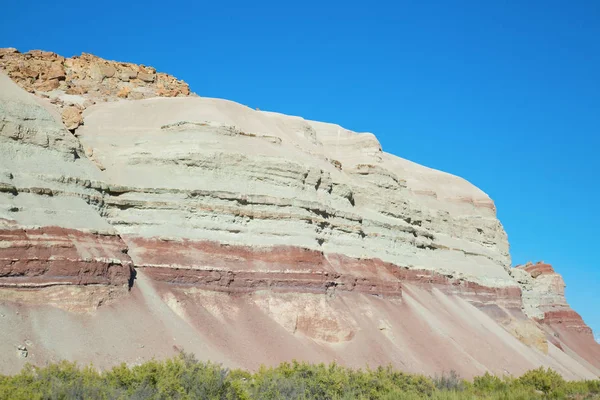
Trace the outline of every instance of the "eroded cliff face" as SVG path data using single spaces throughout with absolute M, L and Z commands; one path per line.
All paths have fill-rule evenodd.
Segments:
M 535 264 L 531 263 L 517 267 L 513 270 L 513 274 L 522 287 L 522 295 L 523 309 L 527 316 L 539 322 L 544 329 L 549 335 L 549 340 L 555 343 L 561 349 L 564 343 L 568 349 L 575 350 L 583 359 L 600 369 L 600 346 L 596 345 L 592 331 L 585 323 L 579 314 L 570 307 L 565 298 L 565 283 L 562 277 L 556 273 L 551 265 L 543 262 L 539 262 Z
M 121 235 L 131 249 L 130 254 L 137 266 L 151 268 L 173 267 L 234 271 L 241 263 L 227 262 L 226 253 L 235 259 L 246 256 L 245 266 L 260 273 L 280 272 L 290 268 L 281 268 L 278 254 L 306 253 L 308 261 L 295 262 L 295 255 L 289 258 L 301 271 L 323 273 L 337 269 L 335 260 L 342 256 L 361 261 L 380 260 L 398 267 L 444 275 L 457 281 L 474 282 L 493 288 L 518 287 L 508 273 L 510 263 L 506 236 L 495 215 L 493 204 L 486 195 L 460 178 L 425 168 L 382 152 L 376 138 L 370 134 L 355 134 L 335 125 L 318 123 L 272 113 L 259 112 L 231 102 L 202 98 L 156 99 L 135 102 L 121 102 L 92 106 L 85 113 L 85 125 L 75 132 L 88 154 L 92 154 L 110 187 L 106 203 L 105 218 Z M 214 251 L 219 255 L 212 260 L 203 260 Z M 250 260 L 255 258 L 261 267 L 252 267 Z
M 196 352 L 199 357 L 246 367 L 298 358 L 314 361 L 338 361 L 357 366 L 392 363 L 407 370 L 432 374 L 453 368 L 468 376 L 486 371 L 519 373 L 539 365 L 549 365 L 569 377 L 595 377 L 600 365 L 580 355 L 587 344 L 568 342 L 554 334 L 554 321 L 569 332 L 581 332 L 585 325 L 569 324 L 555 278 L 541 278 L 530 268 L 511 269 L 507 238 L 489 196 L 459 177 L 436 171 L 383 152 L 374 135 L 353 133 L 339 126 L 256 110 L 225 100 L 188 97 L 187 85 L 147 67 L 111 62 L 87 55 L 67 60 L 52 53 L 0 51 L 0 64 L 22 88 L 36 92 L 40 100 L 0 74 L 0 180 L 0 240 L 0 310 L 7 322 L 0 331 L 10 341 L 28 340 L 39 348 L 30 350 L 34 363 L 65 356 L 101 366 L 168 355 L 180 348 Z M 69 106 L 82 111 L 83 120 L 74 125 L 64 115 Z M 126 83 L 138 85 L 125 96 L 118 95 Z M 18 362 L 0 366 L 10 372 L 20 366 Z M 86 336 L 85 341 L 65 340 L 62 336 Z
M 59 109 L 66 129 L 73 130 L 83 123 L 81 113 L 85 108 L 98 102 L 114 101 L 120 99 L 141 99 L 153 97 L 174 97 L 189 96 L 191 93 L 187 84 L 167 74 L 158 72 L 152 67 L 121 62 L 109 61 L 87 53 L 68 58 L 63 57 L 53 52 L 34 50 L 24 53 L 12 48 L 0 49 L 0 68 L 14 81 L 25 90 L 47 99 Z
M 47 292 L 71 285 L 103 286 L 101 298 L 111 297 L 114 292 L 126 293 L 132 273 L 132 263 L 126 252 L 126 247 L 110 224 L 100 216 L 97 204 L 102 202 L 98 169 L 85 156 L 78 140 L 66 130 L 59 120 L 32 96 L 21 90 L 4 75 L 0 75 L 0 165 L 0 288 L 51 288 Z M 62 306 L 78 301 L 59 301 L 55 305 Z

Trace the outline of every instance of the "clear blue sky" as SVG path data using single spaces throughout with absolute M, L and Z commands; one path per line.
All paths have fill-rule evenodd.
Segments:
M 12 46 L 24 51 L 35 48 L 51 50 L 67 56 L 88 52 L 107 58 L 150 65 L 187 81 L 195 92 L 203 96 L 227 98 L 250 106 L 336 123 L 353 130 L 374 132 L 387 152 L 464 177 L 487 192 L 496 202 L 500 219 L 508 232 L 514 264 L 542 260 L 552 263 L 566 279 L 568 300 L 596 332 L 600 331 L 600 271 L 598 257 L 600 246 L 600 1 L 593 1 L 367 1 L 251 1 L 194 1 L 96 2 L 67 0 L 59 3 L 33 0 L 22 5 L 15 1 L 4 3 L 0 17 L 0 47 Z

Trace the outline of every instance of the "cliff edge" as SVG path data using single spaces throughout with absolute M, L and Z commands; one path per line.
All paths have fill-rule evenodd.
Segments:
M 15 372 L 27 361 L 38 363 L 64 358 L 105 366 L 166 356 L 184 348 L 206 359 L 249 368 L 295 358 L 311 361 L 334 361 L 356 366 L 392 363 L 405 370 L 430 374 L 455 369 L 468 376 L 485 372 L 518 374 L 540 365 L 550 366 L 569 378 L 592 378 L 600 375 L 599 352 L 591 332 L 564 301 L 560 276 L 540 264 L 511 269 L 508 240 L 490 197 L 463 179 L 384 153 L 374 134 L 352 132 L 337 125 L 251 109 L 230 101 L 194 96 L 185 83 L 149 67 L 108 61 L 89 55 L 66 58 L 47 52 L 0 49 L 0 110 L 0 236 L 0 311 L 2 318 L 0 352 L 14 352 L 16 343 L 29 343 L 27 360 L 18 357 L 0 365 L 0 372 Z

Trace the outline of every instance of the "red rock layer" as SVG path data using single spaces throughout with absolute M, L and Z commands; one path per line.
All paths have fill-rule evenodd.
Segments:
M 592 331 L 590 327 L 586 325 L 582 318 L 578 313 L 571 309 L 566 310 L 546 311 L 543 318 L 542 322 L 549 325 L 562 324 L 566 328 L 583 333 L 588 334 L 592 337 Z
M 402 282 L 410 282 L 423 287 L 434 287 L 448 294 L 459 294 L 476 305 L 481 306 L 497 305 L 512 308 L 521 309 L 521 290 L 519 286 L 499 287 L 489 287 L 470 281 L 462 279 L 458 279 L 451 276 L 438 273 L 434 271 L 426 270 L 418 270 L 398 267 L 390 264 L 394 275 Z
M 182 285 L 194 285 L 206 289 L 235 292 L 246 292 L 265 289 L 284 291 L 323 293 L 336 290 L 351 291 L 390 296 L 401 296 L 400 282 L 385 268 L 385 264 L 378 260 L 357 260 L 340 255 L 327 255 L 317 251 L 288 246 L 264 248 L 253 248 L 245 246 L 232 246 L 213 242 L 184 240 L 178 241 L 163 241 L 154 239 L 134 238 L 125 238 L 132 249 L 132 256 L 137 267 L 145 267 L 145 272 L 155 280 Z
M 155 280 L 180 285 L 192 285 L 211 290 L 235 292 L 247 292 L 266 289 L 287 292 L 332 293 L 336 291 L 351 291 L 387 297 L 400 297 L 402 293 L 402 282 L 409 282 L 422 287 L 437 288 L 448 294 L 459 294 L 477 305 L 495 304 L 517 309 L 521 308 L 521 292 L 519 287 L 493 288 L 429 271 L 408 269 L 377 259 L 357 259 L 338 254 L 328 254 L 318 251 L 289 246 L 258 248 L 220 244 L 215 242 L 183 240 L 177 241 L 165 241 L 135 237 L 124 237 L 131 249 L 130 253 L 137 267 L 143 267 L 146 274 Z
M 36 229 L 5 229 L 0 231 L 0 287 L 34 287 L 66 284 L 87 285 L 92 284 L 117 285 L 128 285 L 132 278 L 133 268 L 131 260 L 127 254 L 126 246 L 118 236 L 82 232 L 77 230 L 54 227 L 45 227 Z
M 535 264 L 528 264 L 524 266 L 520 266 L 518 267 L 530 273 L 530 274 L 534 279 L 541 275 L 552 275 L 556 274 L 556 273 L 551 265 L 543 262 L 539 262 Z

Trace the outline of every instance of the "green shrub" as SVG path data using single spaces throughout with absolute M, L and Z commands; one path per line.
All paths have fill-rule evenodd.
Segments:
M 510 381 L 504 380 L 494 375 L 491 375 L 488 371 L 484 375 L 474 378 L 473 382 L 473 386 L 479 391 L 484 392 L 488 392 L 505 391 L 510 385 Z
M 548 395 L 554 392 L 565 390 L 566 382 L 562 376 L 549 368 L 548 369 L 540 368 L 528 371 L 518 379 L 519 383 L 527 387 L 532 387 Z
M 132 367 L 122 364 L 104 372 L 99 371 L 90 366 L 82 368 L 73 363 L 63 362 L 52 364 L 42 368 L 27 366 L 18 374 L 13 376 L 0 376 L 0 399 L 54 400 L 69 399 L 131 399 L 135 400 L 158 399 L 213 399 L 217 400 L 288 399 L 320 399 L 343 400 L 402 399 L 457 400 L 474 399 L 497 400 L 562 399 L 600 399 L 600 380 L 568 382 L 553 370 L 540 368 L 528 372 L 518 378 L 506 377 L 500 378 L 488 373 L 475 378 L 470 382 L 463 380 L 454 372 L 433 378 L 401 372 L 390 366 L 373 369 L 350 369 L 334 363 L 328 365 L 297 362 L 283 363 L 276 367 L 261 367 L 258 371 L 230 370 L 209 362 L 199 362 L 193 355 L 182 353 L 176 357 L 162 361 L 154 360 Z

